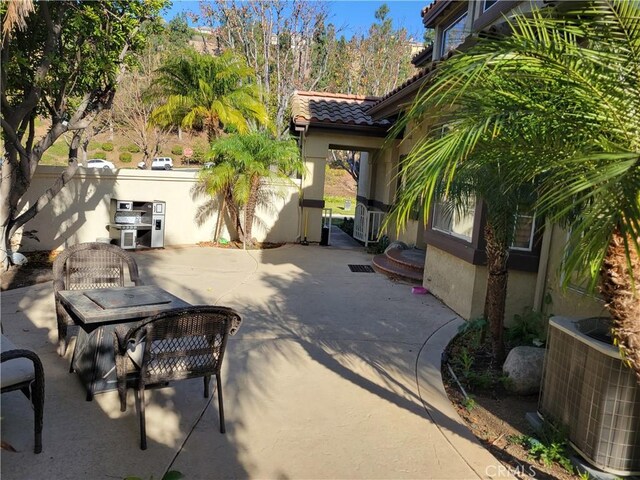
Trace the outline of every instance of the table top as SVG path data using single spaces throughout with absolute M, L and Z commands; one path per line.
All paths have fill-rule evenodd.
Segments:
M 140 286 L 118 287 L 103 289 L 81 290 L 63 290 L 58 292 L 60 300 L 76 317 L 81 327 L 87 329 L 93 329 L 106 324 L 126 323 L 139 319 L 155 315 L 165 310 L 182 307 L 188 307 L 190 304 L 158 287 L 151 285 Z

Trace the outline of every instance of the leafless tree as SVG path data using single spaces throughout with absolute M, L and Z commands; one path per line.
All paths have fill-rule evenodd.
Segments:
M 223 47 L 233 49 L 242 55 L 255 72 L 265 100 L 278 131 L 283 132 L 286 128 L 290 97 L 295 89 L 313 90 L 326 72 L 326 52 L 319 58 L 313 56 L 313 40 L 319 26 L 323 25 L 327 15 L 326 5 L 321 2 L 309 2 L 302 0 L 266 0 L 258 2 L 248 2 L 215 0 L 201 3 L 202 18 L 212 27 L 216 28 L 218 40 Z

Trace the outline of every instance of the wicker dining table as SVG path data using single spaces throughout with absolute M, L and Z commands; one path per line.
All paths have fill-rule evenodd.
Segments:
M 94 394 L 116 389 L 114 338 L 113 332 L 118 325 L 133 327 L 144 319 L 170 309 L 187 307 L 191 305 L 157 286 L 145 285 L 86 290 L 63 290 L 58 292 L 60 300 L 73 317 L 80 329 L 76 342 L 72 364 L 72 368 L 79 376 L 87 391 L 87 400 L 92 400 Z

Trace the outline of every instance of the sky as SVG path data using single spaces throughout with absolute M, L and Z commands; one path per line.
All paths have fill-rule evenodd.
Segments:
M 394 28 L 404 27 L 417 41 L 421 41 L 424 30 L 420 12 L 432 0 L 392 0 L 382 1 L 360 0 L 333 0 L 326 1 L 330 14 L 329 22 L 334 23 L 338 28 L 342 27 L 341 33 L 348 38 L 357 33 L 366 33 L 369 27 L 375 20 L 374 13 L 383 3 L 387 4 L 390 10 L 389 15 L 393 22 Z M 170 20 L 178 13 L 190 11 L 199 12 L 199 1 L 185 0 L 173 0 L 173 5 L 164 15 L 165 19 Z

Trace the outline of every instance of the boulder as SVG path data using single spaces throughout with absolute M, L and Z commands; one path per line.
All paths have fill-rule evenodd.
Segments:
M 527 395 L 539 393 L 542 376 L 545 349 L 536 347 L 526 346 L 521 346 L 511 349 L 503 366 L 503 373 L 510 378 L 506 385 L 508 390 L 519 395 Z
M 396 249 L 405 250 L 409 249 L 409 246 L 405 243 L 401 241 L 396 240 L 396 241 L 391 242 L 386 248 L 384 252 L 385 253 L 389 251 L 389 250 Z

